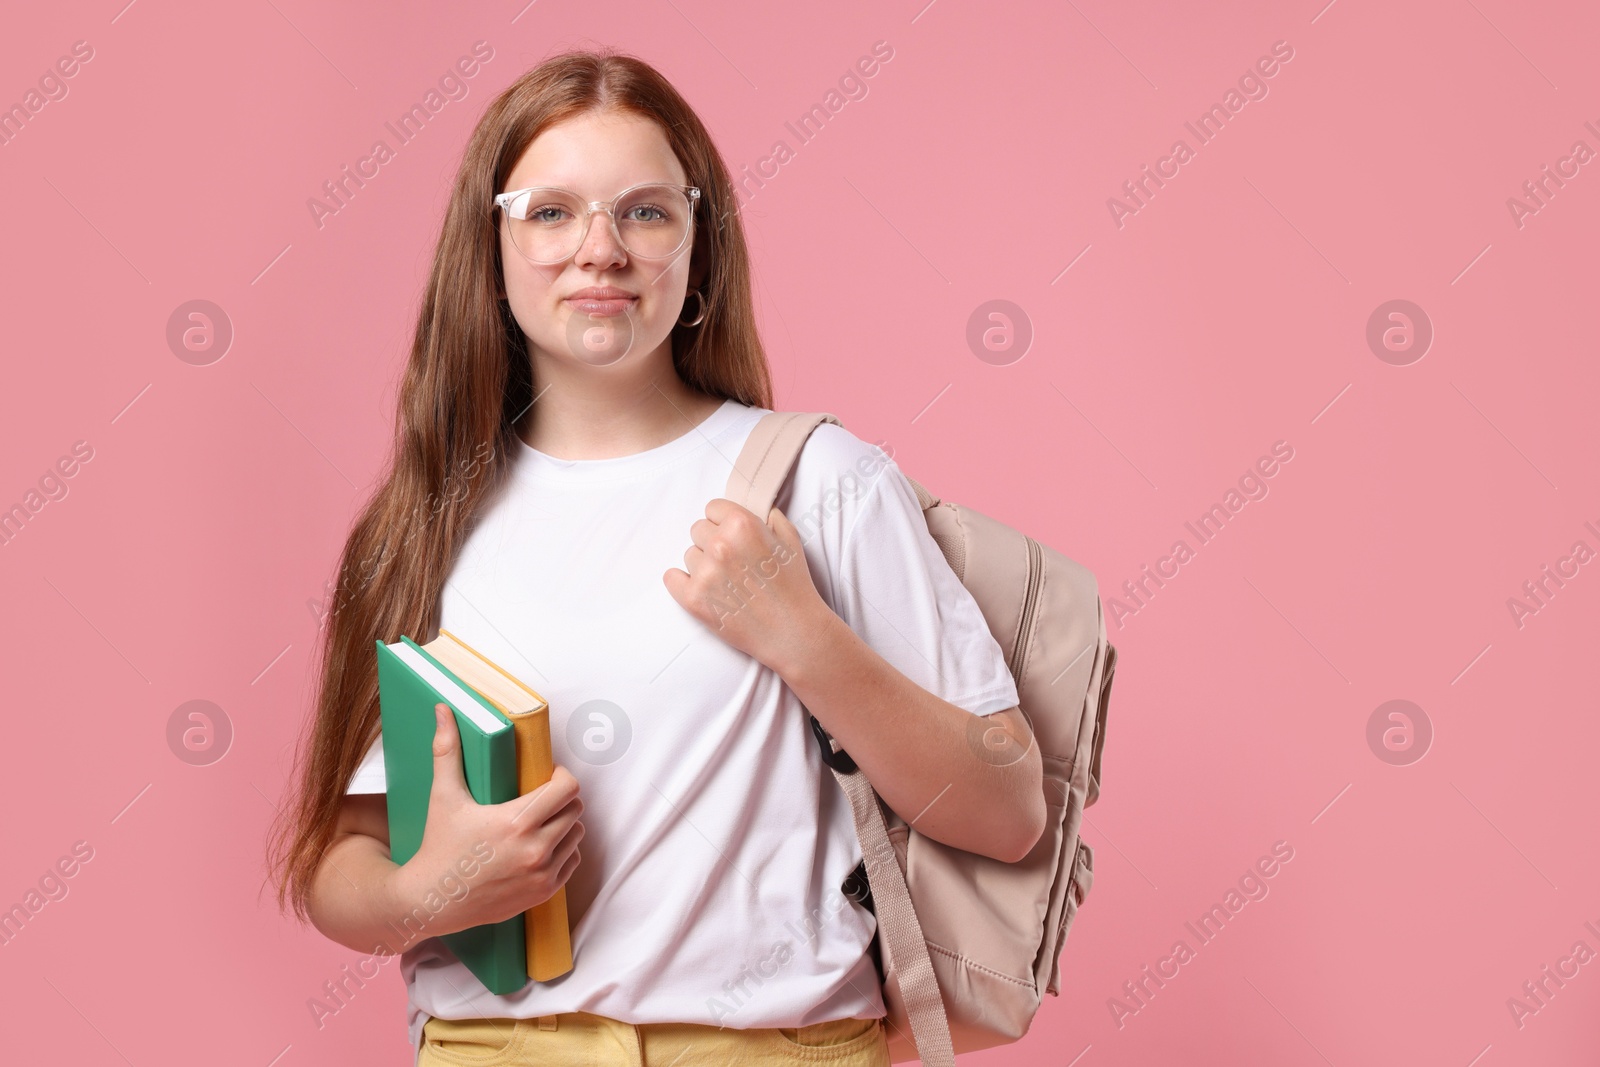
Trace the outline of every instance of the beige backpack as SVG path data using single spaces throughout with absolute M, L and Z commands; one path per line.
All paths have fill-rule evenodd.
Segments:
M 1093 850 L 1079 836 L 1084 808 L 1098 799 L 1106 708 L 1117 655 L 1107 639 L 1095 578 L 1086 568 L 1029 537 L 969 508 L 938 500 L 912 480 L 934 541 L 978 604 L 1014 675 L 1020 702 L 1042 753 L 1048 818 L 1045 832 L 1026 858 L 1011 864 L 944 845 L 912 829 L 882 803 L 862 772 L 811 717 L 824 759 L 848 796 L 864 859 L 844 888 L 848 893 L 864 872 L 871 898 L 853 893 L 875 911 L 892 1062 L 920 1058 L 927 1067 L 954 1067 L 954 1055 L 1016 1041 L 1026 1033 L 1045 993 L 1059 996 L 1059 954 L 1077 910 L 1093 884 Z M 832 414 L 779 412 L 765 415 L 753 430 L 729 479 L 726 496 L 765 518 L 810 434 L 822 421 L 842 425 Z M 891 849 L 897 863 L 873 862 Z

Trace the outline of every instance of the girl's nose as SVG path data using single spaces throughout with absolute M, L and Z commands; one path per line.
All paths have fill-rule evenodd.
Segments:
M 617 263 L 626 260 L 626 251 L 621 244 L 614 222 L 609 212 L 597 210 L 592 212 L 588 221 L 588 228 L 584 235 L 577 254 L 579 265 L 594 263 Z

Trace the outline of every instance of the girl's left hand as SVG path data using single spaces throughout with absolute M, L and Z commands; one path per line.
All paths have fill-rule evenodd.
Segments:
M 728 643 L 782 674 L 784 666 L 795 658 L 815 621 L 832 615 L 812 582 L 798 530 L 776 506 L 765 523 L 748 509 L 723 497 L 708 502 L 705 516 L 689 528 L 693 544 L 684 555 L 686 570 L 671 568 L 662 577 L 672 598 Z

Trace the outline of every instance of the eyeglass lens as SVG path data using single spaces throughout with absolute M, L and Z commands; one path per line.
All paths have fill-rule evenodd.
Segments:
M 588 205 L 576 195 L 559 189 L 535 189 L 514 201 L 508 216 L 512 239 L 519 251 L 532 262 L 549 263 L 564 261 L 577 253 L 587 230 Z M 667 185 L 650 185 L 631 190 L 614 204 L 612 210 L 620 242 L 630 255 L 649 259 L 664 258 L 678 252 L 687 238 L 692 204 L 682 189 Z

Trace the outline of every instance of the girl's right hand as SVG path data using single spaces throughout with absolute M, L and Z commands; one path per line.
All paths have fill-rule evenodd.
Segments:
M 396 869 L 393 885 L 401 915 L 411 914 L 431 892 L 446 905 L 429 918 L 424 934 L 431 937 L 509 918 L 546 901 L 567 882 L 580 860 L 577 844 L 583 835 L 578 781 L 562 766 L 555 766 L 549 782 L 530 793 L 500 804 L 480 804 L 472 797 L 465 782 L 455 715 L 444 703 L 435 706 L 434 771 L 423 841 L 416 855 Z

